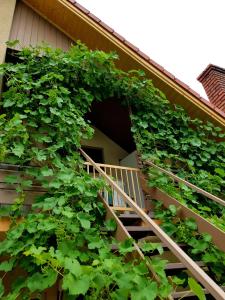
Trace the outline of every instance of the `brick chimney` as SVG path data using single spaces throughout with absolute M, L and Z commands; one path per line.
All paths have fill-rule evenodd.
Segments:
M 197 80 L 201 82 L 211 103 L 215 105 L 216 107 L 224 112 L 225 112 L 225 69 L 222 68 L 211 64 L 207 66 L 207 68 L 198 76 Z

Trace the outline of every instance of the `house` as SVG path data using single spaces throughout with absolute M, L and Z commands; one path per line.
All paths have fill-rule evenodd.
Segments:
M 36 45 L 44 41 L 55 47 L 67 50 L 73 41 L 80 40 L 92 49 L 100 49 L 106 51 L 116 51 L 119 55 L 117 66 L 123 70 L 138 69 L 144 70 L 147 77 L 151 79 L 156 87 L 163 91 L 172 103 L 182 105 L 193 118 L 198 117 L 204 120 L 208 120 L 224 129 L 225 125 L 224 113 L 222 104 L 223 96 L 210 102 L 203 99 L 198 94 L 151 59 L 75 1 L 59 0 L 27 0 L 21 1 L 11 0 L 5 1 L 1 1 L 0 20 L 1 30 L 0 63 L 11 59 L 10 51 L 19 51 L 23 46 Z M 120 197 L 122 187 L 131 200 L 135 200 L 139 207 L 143 208 L 144 196 L 138 184 L 137 173 L 137 160 L 135 154 L 135 147 L 130 130 L 131 126 L 129 109 L 110 99 L 101 103 L 94 103 L 90 113 L 88 117 L 95 127 L 95 135 L 92 140 L 83 142 L 83 150 L 99 165 L 93 165 L 90 159 L 87 167 L 98 171 L 100 166 L 109 174 L 116 178 L 117 189 L 113 190 L 114 196 L 106 191 L 102 193 L 111 205 L 112 198 L 116 199 L 115 207 L 122 206 L 125 211 L 124 199 Z M 213 290 L 213 283 L 205 275 L 201 275 L 198 279 L 205 284 L 209 291 Z M 9 50 L 4 43 L 8 40 L 19 40 L 20 44 Z M 165 238 L 174 250 L 179 252 L 169 239 L 159 232 L 160 237 Z M 214 239 L 220 246 L 223 241 L 219 235 L 214 234 Z M 210 74 L 211 70 L 208 70 L 199 77 L 200 82 Z M 222 295 L 220 299 L 224 296 L 219 289 L 215 288 L 217 295 Z M 217 67 L 211 67 L 212 71 L 224 71 Z M 190 269 L 198 268 L 198 266 L 190 264 Z M 184 262 L 188 264 L 187 259 L 180 254 Z M 149 221 L 148 217 L 144 213 L 142 217 Z M 221 91 L 216 88 L 221 96 Z M 204 225 L 200 230 L 204 231 Z M 207 80 L 206 86 L 210 85 Z M 129 175 L 125 174 L 130 171 Z
M 44 41 L 55 47 L 59 47 L 66 50 L 74 40 L 80 40 L 86 44 L 90 49 L 100 49 L 106 51 L 116 51 L 119 55 L 118 67 L 125 70 L 134 69 L 141 69 L 145 71 L 147 76 L 152 79 L 155 86 L 163 91 L 171 102 L 175 104 L 180 104 L 188 111 L 191 116 L 196 116 L 204 120 L 208 120 L 224 128 L 225 124 L 224 117 L 224 112 L 221 107 L 214 104 L 216 102 L 209 102 L 204 99 L 189 87 L 158 64 L 95 16 L 75 1 L 35 1 L 29 0 L 19 1 L 11 0 L 1 2 L 1 41 L 0 62 L 4 62 L 5 56 L 7 52 L 6 45 L 3 43 L 8 40 L 19 40 L 21 45 L 16 47 L 16 51 L 21 47 L 31 45 L 36 45 Z M 118 107 L 113 107 L 112 103 L 107 103 L 108 107 L 104 107 L 96 106 L 91 117 L 95 119 L 97 129 L 95 138 L 96 142 L 93 140 L 89 146 L 94 147 L 104 144 L 104 163 L 118 164 L 120 160 L 133 151 L 134 147 L 129 129 L 129 120 L 128 113 L 121 109 L 118 114 Z M 113 121 L 122 130 L 118 135 L 112 125 Z M 112 120 L 107 114 L 112 109 L 117 118 Z M 124 120 L 124 125 L 120 124 L 121 120 Z M 104 109 L 104 114 L 99 112 Z

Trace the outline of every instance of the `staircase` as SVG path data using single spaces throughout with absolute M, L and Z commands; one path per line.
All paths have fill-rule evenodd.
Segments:
M 176 244 L 159 226 L 154 219 L 154 213 L 148 211 L 150 207 L 146 207 L 142 190 L 139 183 L 139 169 L 131 168 L 122 168 L 118 166 L 114 166 L 97 164 L 82 150 L 80 150 L 86 161 L 87 172 L 91 174 L 95 177 L 99 177 L 104 179 L 109 186 L 99 193 L 99 197 L 103 202 L 107 212 L 106 218 L 113 218 L 117 224 L 117 230 L 114 237 L 120 242 L 130 237 L 134 239 L 135 256 L 139 255 L 140 259 L 144 259 L 144 255 L 139 246 L 141 241 L 145 240 L 147 241 L 160 243 L 164 250 L 162 255 L 153 253 L 149 258 L 159 257 L 168 261 L 165 271 L 168 278 L 181 270 L 186 270 L 188 274 L 203 286 L 203 290 L 206 295 L 210 295 L 210 299 L 225 300 L 225 287 L 220 287 L 205 273 L 206 267 L 202 261 L 193 261 L 185 252 L 186 244 Z M 209 223 L 204 218 L 198 216 L 197 223 L 202 231 L 211 233 L 217 245 L 220 249 L 225 247 L 225 234 L 221 231 Z M 188 299 L 195 296 L 190 290 L 182 290 L 175 288 L 169 299 L 177 299 L 184 298 Z M 159 191 L 157 195 L 155 191 L 155 198 L 164 202 L 169 206 L 170 197 Z M 161 282 L 159 278 L 150 263 L 148 266 L 150 271 L 157 282 Z M 190 212 L 183 206 L 184 217 L 190 217 Z M 145 192 L 151 192 L 146 186 Z M 219 239 L 216 237 L 219 233 Z

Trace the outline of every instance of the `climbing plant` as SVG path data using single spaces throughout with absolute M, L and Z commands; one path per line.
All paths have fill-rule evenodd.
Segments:
M 5 259 L 0 265 L 3 274 L 0 286 L 0 294 L 3 299 L 12 300 L 21 297 L 21 299 L 40 298 L 44 290 L 56 284 L 60 285 L 67 299 L 82 297 L 88 299 L 155 299 L 157 295 L 163 299 L 170 293 L 171 289 L 164 272 L 165 262 L 159 261 L 151 262 L 161 278 L 161 285 L 157 285 L 150 277 L 145 262 L 127 262 L 125 254 L 133 251 L 132 241 L 126 241 L 118 246 L 117 256 L 111 252 L 111 244 L 115 242 L 109 233 L 101 230 L 104 226 L 110 231 L 115 229 L 111 222 L 103 224 L 104 208 L 97 198 L 97 192 L 106 184 L 98 179 L 93 179 L 86 173 L 78 150 L 82 139 L 90 139 L 93 135 L 93 130 L 86 117 L 93 101 L 103 101 L 110 98 L 119 100 L 122 104 L 132 106 L 132 130 L 137 147 L 143 159 L 150 159 L 163 166 L 174 171 L 180 176 L 189 180 L 218 195 L 224 193 L 224 142 L 219 140 L 225 137 L 219 128 L 196 119 L 192 120 L 182 108 L 171 105 L 161 91 L 155 88 L 150 80 L 146 79 L 141 71 L 124 72 L 116 68 L 114 61 L 119 57 L 114 53 L 105 53 L 101 51 L 91 51 L 85 46 L 79 43 L 66 52 L 46 46 L 24 49 L 16 54 L 18 60 L 18 64 L 6 63 L 0 66 L 0 73 L 4 76 L 7 88 L 1 99 L 0 132 L 0 161 L 20 166 L 20 175 L 6 177 L 5 182 L 17 186 L 17 197 L 12 205 L 1 210 L 1 215 L 11 216 L 11 226 L 0 246 L 0 255 L 4 255 Z M 30 211 L 24 213 L 24 204 L 27 199 L 25 190 L 38 182 L 45 192 L 35 200 Z M 10 290 L 4 289 L 4 278 L 15 273 L 15 269 L 21 269 L 21 275 L 11 283 Z M 219 219 L 222 213 L 221 209 L 206 202 L 206 212 Z M 160 187 L 164 188 L 169 185 L 163 177 Z M 157 177 L 154 182 L 157 186 Z M 199 204 L 199 199 L 194 200 Z
M 207 268 L 207 272 L 216 282 L 222 286 L 225 284 L 225 253 L 217 248 L 212 242 L 212 238 L 209 234 L 205 233 L 200 234 L 197 230 L 197 225 L 194 219 L 188 218 L 182 220 L 178 215 L 178 210 L 175 205 L 170 205 L 168 209 L 164 208 L 162 203 L 158 201 L 154 201 L 155 207 L 154 212 L 156 218 L 162 221 L 161 225 L 162 229 L 178 243 L 181 243 L 187 245 L 185 250 L 194 260 L 203 262 Z M 187 280 L 187 273 L 186 275 L 186 282 Z
M 174 173 L 180 177 L 223 199 L 225 192 L 225 135 L 221 128 L 215 126 L 209 122 L 204 122 L 196 118 L 192 119 L 181 106 L 170 106 L 168 101 L 162 94 L 158 92 L 158 96 L 151 96 L 151 92 L 147 92 L 144 96 L 142 91 L 143 98 L 133 100 L 132 129 L 138 150 L 143 161 L 150 160 L 156 164 Z M 143 170 L 151 179 L 149 184 L 160 188 L 204 217 L 224 231 L 225 210 L 224 206 L 218 204 L 195 192 L 190 188 L 183 184 L 176 184 L 171 178 L 152 167 L 146 166 Z
M 64 299 L 146 299 L 165 298 L 173 290 L 164 273 L 165 262 L 155 261 L 151 263 L 161 279 L 161 284 L 157 284 L 151 277 L 145 261 L 132 260 L 128 263 L 126 254 L 134 250 L 133 241 L 129 240 L 117 245 L 117 253 L 111 252 L 111 245 L 117 244 L 111 233 L 115 230 L 115 224 L 111 221 L 104 223 L 105 210 L 102 203 L 98 201 L 97 194 L 105 184 L 102 180 L 90 177 L 86 172 L 79 151 L 81 140 L 91 138 L 94 132 L 84 115 L 90 110 L 92 100 L 101 101 L 113 96 L 121 99 L 128 88 L 129 75 L 116 69 L 113 62 L 116 58 L 116 54 L 107 54 L 101 51 L 90 51 L 84 45 L 78 44 L 65 53 L 60 50 L 54 50 L 46 46 L 34 48 L 26 48 L 17 54 L 18 64 L 7 63 L 0 66 L 1 73 L 5 79 L 7 87 L 1 99 L 0 134 L 0 161 L 20 166 L 18 175 L 9 175 L 4 179 L 7 184 L 16 185 L 17 197 L 12 205 L 0 208 L 1 216 L 11 216 L 11 225 L 4 240 L 0 242 L 0 255 L 4 258 L 0 265 L 1 276 L 0 285 L 0 298 L 6 300 L 19 299 L 40 299 L 46 289 L 55 285 L 64 291 Z M 35 199 L 30 211 L 24 211 L 24 205 L 28 199 L 25 190 L 31 188 L 33 184 L 39 184 L 43 193 Z M 4 285 L 6 278 L 11 278 L 9 289 Z

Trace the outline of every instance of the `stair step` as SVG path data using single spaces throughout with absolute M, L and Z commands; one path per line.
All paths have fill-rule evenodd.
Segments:
M 180 291 L 177 291 L 173 293 L 172 294 L 173 299 L 180 299 L 186 296 L 187 297 L 196 297 L 196 296 L 192 291 L 188 290 L 184 290 Z M 205 294 L 209 294 L 209 292 L 205 289 L 203 289 L 203 290 Z M 224 292 L 225 290 L 225 286 L 221 286 L 221 288 Z
M 160 242 L 162 241 L 156 236 L 147 236 L 143 238 L 138 240 L 138 244 L 141 244 L 143 242 L 158 243 L 160 243 L 163 248 L 168 248 L 168 247 L 164 242 Z M 187 245 L 183 243 L 178 243 L 177 245 L 180 247 L 186 247 Z
M 186 269 L 186 267 L 183 263 L 179 262 L 174 262 L 176 263 L 168 263 L 166 266 L 166 270 L 181 269 Z M 195 261 L 195 262 L 199 267 L 203 267 L 205 266 L 204 262 L 200 261 Z
M 121 219 L 140 219 L 142 218 L 138 215 L 133 213 L 127 214 L 129 213 L 122 213 L 124 214 L 120 214 L 119 217 Z M 150 218 L 154 218 L 154 214 L 153 212 L 149 212 L 148 215 Z
M 166 270 L 182 269 L 186 269 L 187 267 L 181 262 L 179 260 L 172 252 L 168 250 L 169 251 L 165 251 L 160 255 L 152 255 L 151 258 L 161 258 L 159 259 L 167 260 L 168 262 L 166 265 Z M 201 261 L 195 261 L 195 262 L 199 267 L 203 267 L 206 265 Z
M 152 227 L 148 226 L 125 226 L 125 228 L 126 228 L 128 232 L 148 232 L 152 231 Z

